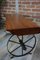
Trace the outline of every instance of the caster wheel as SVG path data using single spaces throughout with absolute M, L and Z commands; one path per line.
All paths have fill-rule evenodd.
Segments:
M 34 48 L 35 48 L 35 45 L 36 45 L 36 38 L 34 34 L 33 36 L 30 37 L 31 36 L 27 37 L 27 35 L 26 36 L 24 35 L 24 36 L 15 36 L 15 37 L 13 35 L 9 39 L 7 43 L 7 50 L 8 50 L 8 52 L 12 55 L 12 59 L 13 57 L 21 57 L 27 55 L 27 54 L 31 54 L 32 51 L 33 51 Z M 12 37 L 14 37 L 13 40 Z M 15 38 L 15 39 L 14 39 Z

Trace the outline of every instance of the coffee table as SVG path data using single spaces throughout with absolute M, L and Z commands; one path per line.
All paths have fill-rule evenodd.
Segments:
M 16 15 L 15 13 L 14 15 L 8 14 L 6 15 L 6 30 L 9 31 L 11 33 L 11 37 L 9 39 L 7 43 L 7 49 L 9 53 L 13 56 L 11 58 L 13 58 L 13 57 L 21 57 L 21 56 L 24 56 L 28 54 L 31 54 L 31 52 L 35 48 L 35 45 L 36 45 L 36 37 L 35 34 L 37 34 L 40 33 L 40 26 L 37 25 L 35 22 L 32 21 L 32 19 L 26 18 L 23 15 L 19 15 L 19 14 Z M 8 46 L 9 46 L 10 41 L 12 43 L 18 44 L 18 46 L 14 49 L 10 50 Z M 23 41 L 24 35 L 26 36 L 26 35 L 32 35 L 32 37 L 29 38 L 29 39 L 26 39 L 26 41 Z M 27 44 L 29 41 L 32 41 L 33 38 L 34 38 L 34 43 L 33 46 L 27 45 Z M 18 42 L 14 40 L 11 40 L 12 37 L 13 37 L 14 35 L 16 35 L 18 39 Z M 16 54 L 14 52 L 17 50 L 21 47 L 22 51 L 21 51 L 21 54 L 20 53 L 18 54 L 16 53 Z M 21 36 L 21 39 L 18 37 Z M 29 50 L 28 48 L 30 48 Z M 27 48 L 27 47 L 29 47 Z M 28 49 L 28 50 L 27 49 Z

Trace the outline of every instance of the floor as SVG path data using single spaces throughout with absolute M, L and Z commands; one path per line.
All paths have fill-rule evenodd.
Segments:
M 9 54 L 7 51 L 7 47 L 5 46 L 7 46 L 7 42 L 9 38 L 11 35 L 10 34 L 6 34 L 5 31 L 1 30 L 0 31 L 0 60 L 40 60 L 40 34 L 36 35 L 37 39 L 37 43 L 38 42 L 32 55 L 27 55 L 23 57 L 10 59 Z
M 40 60 L 40 38 L 37 44 L 36 48 L 33 54 L 32 60 Z

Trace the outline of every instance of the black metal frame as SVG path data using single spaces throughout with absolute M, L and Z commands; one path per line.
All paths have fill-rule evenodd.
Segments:
M 36 38 L 34 34 L 30 39 L 26 40 L 28 41 L 23 42 L 23 35 L 22 37 L 22 41 L 19 37 L 18 35 L 17 37 L 19 40 L 19 42 L 11 41 L 10 39 L 14 36 L 12 35 L 9 39 L 7 43 L 7 49 L 11 56 L 12 54 L 12 57 L 10 58 L 16 57 L 20 57 L 24 56 L 28 54 L 32 54 L 31 53 L 35 47 L 36 43 Z M 13 42 L 21 45 L 15 49 L 14 50 L 10 52 L 8 48 L 8 46 L 9 42 Z M 22 54 L 20 55 L 15 55 L 11 53 L 20 47 L 22 47 Z M 24 44 L 26 43 L 32 39 L 33 37 L 35 40 L 35 42 L 33 46 L 34 47 L 30 46 Z M 26 46 L 31 48 L 32 49 L 28 52 L 24 54 L 23 55 L 23 50 L 26 50 Z

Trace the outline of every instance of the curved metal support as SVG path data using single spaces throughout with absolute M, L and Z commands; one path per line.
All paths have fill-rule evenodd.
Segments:
M 18 35 L 17 37 L 19 40 L 19 42 L 11 41 L 10 38 L 11 39 L 13 35 L 9 38 L 8 42 L 7 43 L 7 48 L 8 52 L 13 56 L 11 57 L 19 57 L 24 56 L 28 54 L 32 54 L 31 53 L 35 47 L 36 43 L 36 39 L 35 35 L 34 35 L 26 41 L 24 43 L 23 40 L 23 35 L 21 40 Z M 8 46 L 9 42 L 16 43 L 20 45 L 21 46 L 16 47 L 15 49 L 10 52 L 8 48 Z M 20 55 L 16 55 L 11 52 L 13 52 L 21 47 L 22 49 L 21 53 L 22 51 L 22 54 Z M 26 43 L 32 39 L 33 38 L 34 38 L 34 42 L 35 40 L 33 47 L 28 45 L 25 45 L 25 43 Z M 26 51 L 27 50 L 26 46 L 27 47 L 31 48 L 30 51 L 29 51 L 24 54 L 23 51 Z

